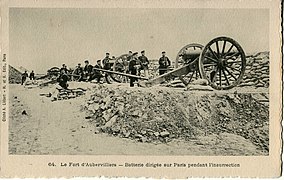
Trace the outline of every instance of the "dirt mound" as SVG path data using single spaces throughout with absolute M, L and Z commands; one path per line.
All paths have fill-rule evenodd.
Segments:
M 12 84 L 19 84 L 21 83 L 21 79 L 22 73 L 18 70 L 13 67 L 14 66 L 9 65 L 9 83 Z
M 268 131 L 269 127 L 268 120 L 268 105 L 264 104 L 251 94 L 242 94 L 236 93 L 232 94 L 220 93 L 216 91 L 209 93 L 203 93 L 179 91 L 163 88 L 133 89 L 101 85 L 96 87 L 91 91 L 90 98 L 87 102 L 86 107 L 88 114 L 86 118 L 97 127 L 98 132 L 103 132 L 117 136 L 134 139 L 144 142 L 167 142 L 176 139 L 192 140 L 202 136 L 207 136 L 211 134 L 228 133 L 238 135 L 250 140 L 254 144 L 260 149 L 268 153 Z M 267 94 L 257 94 L 263 98 L 268 98 Z

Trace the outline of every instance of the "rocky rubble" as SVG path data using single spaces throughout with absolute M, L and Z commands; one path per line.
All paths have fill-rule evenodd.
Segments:
M 87 111 L 86 119 L 96 127 L 96 133 L 102 132 L 121 137 L 134 139 L 143 142 L 167 142 L 176 139 L 190 140 L 205 136 L 212 134 L 227 133 L 236 134 L 248 139 L 262 150 L 268 152 L 269 137 L 268 134 L 269 125 L 268 120 L 268 105 L 263 104 L 251 94 L 241 94 L 237 93 L 231 94 L 217 94 L 216 92 L 208 93 L 196 93 L 184 91 L 176 91 L 166 88 L 133 89 L 118 87 L 111 87 L 103 85 L 99 85 L 94 87 L 87 102 L 85 107 Z M 266 93 L 258 95 L 264 98 L 268 98 Z
M 251 57 L 247 58 L 247 62 L 246 69 L 243 79 L 240 85 L 241 86 L 247 86 L 264 87 L 268 88 L 269 86 L 269 52 L 262 52 L 256 54 Z

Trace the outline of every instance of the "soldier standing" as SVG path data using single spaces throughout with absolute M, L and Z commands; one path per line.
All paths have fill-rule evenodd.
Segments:
M 65 71 L 67 74 L 67 66 L 64 64 L 62 64 L 62 68 L 60 69 L 60 73 L 61 75 L 62 71 Z
M 141 56 L 138 57 L 138 58 L 140 61 L 142 65 L 142 68 L 140 68 L 144 71 L 144 75 L 147 79 L 149 75 L 149 69 L 148 64 L 149 66 L 149 61 L 147 57 L 145 55 L 145 51 L 143 51 L 145 50 L 141 51 Z
M 138 59 L 138 52 L 134 52 L 136 53 L 133 53 L 133 56 L 129 63 L 129 70 L 131 75 L 137 75 L 139 71 L 139 70 L 141 67 L 140 61 Z M 130 87 L 134 87 L 134 82 L 137 81 L 138 81 L 138 79 L 133 77 L 130 77 Z
M 87 81 L 91 81 L 92 74 L 93 68 L 93 67 L 90 63 L 89 65 L 89 61 L 87 60 L 85 60 L 85 63 L 84 72 L 86 75 Z
M 32 70 L 29 76 L 29 77 L 32 82 L 33 85 L 34 83 L 35 75 L 33 70 Z
M 166 53 L 164 50 L 162 53 L 162 57 L 160 57 L 159 62 L 159 75 L 161 75 L 167 72 L 167 68 L 171 65 L 171 63 L 169 59 L 166 55 Z
M 127 60 L 129 63 L 132 58 L 132 54 L 133 55 L 132 51 L 129 51 L 128 55 L 127 56 Z
M 35 79 L 35 75 L 33 70 L 32 70 L 29 77 L 31 79 L 29 80 L 34 80 Z
M 106 70 L 110 70 L 111 69 L 110 58 L 110 53 L 106 53 L 106 57 L 104 58 L 102 62 L 103 62 L 103 68 Z
M 103 69 L 107 70 L 111 70 L 110 57 L 110 53 L 106 53 L 106 57 L 104 58 L 102 62 L 103 64 Z M 105 76 L 106 82 L 109 75 L 106 71 L 105 74 Z
M 28 74 L 26 70 L 22 75 L 22 79 L 21 84 L 22 85 L 25 83 L 26 79 L 28 76 Z

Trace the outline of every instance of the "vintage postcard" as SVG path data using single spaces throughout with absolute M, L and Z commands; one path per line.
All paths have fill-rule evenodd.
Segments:
M 230 0 L 226 1 L 212 0 L 136 0 L 93 0 L 1 0 L 1 153 L 0 171 L 1 177 L 125 177 L 178 178 L 201 177 L 281 177 L 281 163 L 282 71 L 281 1 L 257 0 Z

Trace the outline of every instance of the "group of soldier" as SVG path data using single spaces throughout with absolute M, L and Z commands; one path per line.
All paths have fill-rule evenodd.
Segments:
M 96 79 L 97 83 L 101 83 L 102 77 L 105 77 L 105 80 L 108 81 L 109 72 L 102 73 L 99 69 L 112 70 L 112 65 L 110 61 L 115 59 L 115 57 L 110 58 L 110 53 L 106 53 L 106 57 L 102 60 L 97 60 L 95 66 L 91 65 L 89 61 L 85 59 L 85 65 L 83 68 L 79 62 L 72 76 L 77 76 L 79 81 L 91 81 Z M 149 78 L 149 61 L 145 54 L 145 50 L 142 50 L 140 56 L 138 56 L 138 52 L 134 52 L 130 51 L 127 56 L 127 60 L 128 68 L 124 72 L 136 76 L 141 76 L 141 71 L 143 71 L 145 77 Z M 68 86 L 67 82 L 69 78 L 68 70 L 65 64 L 63 64 L 60 70 L 60 74 L 58 79 L 59 85 L 63 88 L 67 88 Z M 161 56 L 159 60 L 159 74 L 161 75 L 167 72 L 167 70 L 171 63 L 169 59 L 166 55 L 166 52 L 163 51 Z M 130 87 L 134 87 L 134 83 L 139 80 L 134 77 L 130 77 Z
M 133 53 L 133 55 L 131 51 L 129 51 L 129 56 L 127 56 L 132 58 L 129 58 L 129 70 L 130 74 L 139 76 L 141 75 L 140 71 L 142 70 L 144 71 L 144 75 L 147 79 L 149 76 L 149 61 L 147 57 L 145 55 L 145 50 L 141 51 L 141 56 L 138 57 L 138 52 Z M 160 57 L 159 62 L 159 75 L 161 75 L 167 72 L 168 68 L 171 64 L 171 63 L 169 59 L 166 55 L 166 52 L 163 51 L 162 53 L 162 57 Z M 131 77 L 130 80 L 130 87 L 134 87 L 134 82 L 138 80 L 137 78 Z
M 29 78 L 32 82 L 32 84 L 35 79 L 35 75 L 33 70 L 32 70 L 29 76 L 26 70 L 22 75 L 21 85 L 25 85 L 26 82 L 28 77 L 29 77 Z

